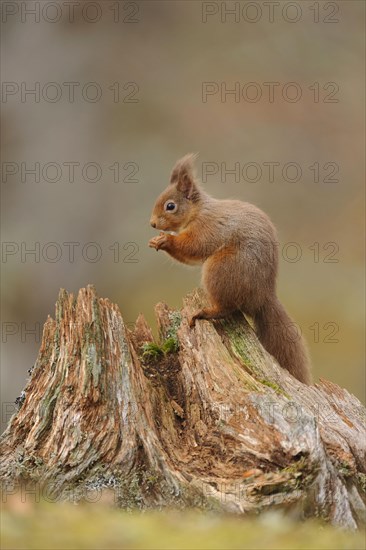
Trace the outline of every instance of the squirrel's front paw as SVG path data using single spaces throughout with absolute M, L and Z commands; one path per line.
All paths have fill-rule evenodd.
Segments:
M 149 247 L 154 248 L 158 251 L 158 250 L 163 249 L 165 248 L 168 242 L 168 238 L 166 234 L 162 233 L 159 233 L 161 234 L 153 238 L 149 241 Z

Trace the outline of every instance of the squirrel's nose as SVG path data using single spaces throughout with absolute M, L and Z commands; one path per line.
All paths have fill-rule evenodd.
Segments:
M 154 228 L 156 228 L 156 223 L 155 222 L 151 222 L 151 226 Z

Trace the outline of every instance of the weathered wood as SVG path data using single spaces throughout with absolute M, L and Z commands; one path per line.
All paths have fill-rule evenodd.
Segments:
M 338 525 L 355 528 L 365 521 L 366 450 L 365 409 L 356 398 L 333 383 L 323 380 L 311 387 L 302 384 L 276 364 L 260 345 L 252 328 L 243 317 L 214 322 L 198 321 L 194 329 L 189 329 L 187 319 L 205 301 L 202 293 L 197 291 L 187 297 L 182 312 L 171 311 L 165 304 L 158 304 L 156 311 L 161 340 L 157 345 L 143 317 L 139 317 L 133 331 L 127 329 L 117 306 L 106 299 L 98 299 L 93 286 L 79 291 L 77 298 L 61 290 L 56 307 L 56 318 L 46 320 L 40 351 L 25 391 L 25 397 L 18 413 L 13 416 L 0 442 L 1 459 L 0 478 L 10 484 L 20 479 L 39 481 L 64 498 L 83 498 L 83 492 L 108 487 L 114 489 L 118 504 L 123 507 L 198 506 L 242 512 L 257 512 L 270 506 L 283 507 L 304 516 L 320 516 Z

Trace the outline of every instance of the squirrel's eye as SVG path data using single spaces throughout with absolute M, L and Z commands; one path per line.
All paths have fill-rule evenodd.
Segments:
M 168 202 L 165 205 L 165 210 L 168 211 L 172 212 L 176 210 L 177 206 L 174 202 L 170 201 L 166 201 Z

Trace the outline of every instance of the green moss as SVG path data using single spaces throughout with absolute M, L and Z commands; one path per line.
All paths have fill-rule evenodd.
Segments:
M 155 362 L 167 355 L 177 353 L 179 350 L 179 342 L 177 332 L 181 322 L 181 314 L 178 312 L 170 312 L 169 317 L 171 323 L 165 333 L 166 337 L 160 345 L 152 342 L 144 344 L 141 349 L 142 353 L 142 360 L 146 362 Z
M 255 378 L 251 376 L 246 376 L 245 373 L 243 375 L 243 370 L 244 370 L 241 365 L 239 365 L 233 364 L 233 369 L 238 379 L 243 386 L 249 391 L 258 392 L 260 388 L 260 387 Z M 226 357 L 223 359 L 226 360 Z
M 232 349 L 235 355 L 239 357 L 250 370 L 257 375 L 261 373 L 253 362 L 251 353 L 249 349 L 247 339 L 242 326 L 230 320 L 225 320 L 220 322 L 225 331 L 225 333 L 229 339 Z
M 263 378 L 263 369 L 261 369 L 257 366 L 256 361 L 260 364 L 263 359 L 262 354 L 255 342 L 251 333 L 252 329 L 245 323 L 241 323 L 228 319 L 220 322 L 230 343 L 234 355 L 239 358 L 251 372 L 252 375 L 257 379 L 260 384 L 271 388 L 278 394 L 290 399 L 290 397 L 276 382 Z
M 264 385 L 271 388 L 277 393 L 282 395 L 289 399 L 290 399 L 290 397 L 279 385 L 274 382 L 264 379 L 260 379 L 259 382 Z
M 163 352 L 167 354 L 168 353 L 176 353 L 179 349 L 179 343 L 177 339 L 173 337 L 169 337 L 163 342 L 162 347 Z
M 141 349 L 142 353 L 142 357 L 143 361 L 156 361 L 164 355 L 164 351 L 163 351 L 162 347 L 152 342 L 151 343 L 147 343 L 143 345 Z

